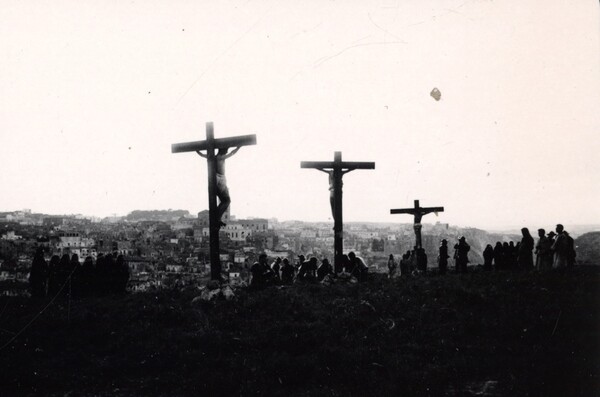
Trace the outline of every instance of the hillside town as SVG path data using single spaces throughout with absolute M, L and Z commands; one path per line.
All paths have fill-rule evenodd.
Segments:
M 26 210 L 0 213 L 0 283 L 26 283 L 34 254 L 41 247 L 47 260 L 53 256 L 76 255 L 81 264 L 89 257 L 95 262 L 99 255 L 122 255 L 129 269 L 130 275 L 128 290 L 133 292 L 156 288 L 208 281 L 210 272 L 208 211 L 204 210 L 195 215 L 183 210 L 147 211 L 134 211 L 126 216 L 115 216 L 100 218 L 72 215 L 56 216 L 37 213 Z M 238 219 L 228 211 L 223 217 L 224 226 L 220 231 L 221 250 L 220 255 L 225 277 L 234 283 L 248 281 L 251 267 L 261 253 L 265 253 L 270 263 L 277 258 L 286 258 L 293 264 L 300 255 L 332 259 L 334 235 L 331 222 L 279 221 L 275 219 L 254 218 Z M 414 245 L 413 224 L 348 223 L 344 235 L 344 251 L 353 252 L 365 259 L 371 272 L 386 272 L 388 255 L 402 255 Z M 483 263 L 481 254 L 489 240 L 509 241 L 511 235 L 492 235 L 479 229 L 463 229 L 439 223 L 423 225 L 423 247 L 430 258 L 435 258 L 441 238 L 454 239 L 461 235 L 465 235 L 472 245 L 472 264 Z M 3 288 L 5 294 L 11 293 L 11 288 Z M 435 260 L 431 260 L 429 266 L 435 266 Z

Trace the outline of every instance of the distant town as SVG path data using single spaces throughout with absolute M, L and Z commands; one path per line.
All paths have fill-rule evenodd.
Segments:
M 125 216 L 98 218 L 79 215 L 49 215 L 25 210 L 0 213 L 0 283 L 27 284 L 32 258 L 38 248 L 42 248 L 46 257 L 76 254 L 82 264 L 88 256 L 95 261 L 99 254 L 123 255 L 130 271 L 128 290 L 132 292 L 187 284 L 210 279 L 208 210 L 193 214 L 185 210 L 134 211 Z M 279 221 L 275 219 L 256 218 L 238 219 L 227 211 L 223 218 L 225 225 L 220 232 L 221 249 L 220 257 L 225 275 L 232 283 L 249 280 L 249 269 L 261 253 L 266 253 L 270 261 L 278 257 L 287 258 L 294 264 L 299 254 L 333 259 L 333 235 L 332 222 Z M 413 225 L 409 223 L 346 223 L 344 234 L 344 252 L 353 251 L 364 259 L 372 272 L 387 272 L 387 259 L 390 254 L 399 255 L 411 249 L 414 243 Z M 476 228 L 460 228 L 437 222 L 423 225 L 423 246 L 429 258 L 428 266 L 435 267 L 438 247 L 442 238 L 452 240 L 464 235 L 471 246 L 471 266 L 483 263 L 482 252 L 487 244 L 497 241 L 517 241 L 520 237 L 515 233 L 490 233 Z M 16 293 L 14 288 L 3 288 L 3 294 Z

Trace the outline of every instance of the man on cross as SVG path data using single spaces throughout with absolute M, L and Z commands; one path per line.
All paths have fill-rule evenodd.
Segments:
M 217 215 L 220 227 L 227 226 L 221 219 L 224 213 L 225 213 L 231 202 L 225 174 L 225 160 L 234 155 L 240 148 L 239 146 L 228 153 L 229 148 L 220 148 L 215 156 L 216 186 L 216 194 L 219 199 L 219 204 L 217 207 Z M 197 154 L 204 158 L 209 157 L 201 152 L 198 149 Z
M 332 217 L 334 220 L 336 216 L 335 209 L 335 185 L 334 170 L 326 170 L 322 168 L 317 168 L 318 170 L 328 174 L 329 181 L 330 203 L 332 213 Z M 349 169 L 340 171 L 341 177 L 346 173 L 353 171 L 355 169 Z M 343 186 L 343 181 L 339 179 L 340 191 Z

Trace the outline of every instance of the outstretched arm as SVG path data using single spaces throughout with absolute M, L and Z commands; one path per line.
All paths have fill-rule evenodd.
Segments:
M 204 158 L 207 158 L 207 155 L 200 152 L 201 151 L 196 151 L 197 154 Z
M 241 147 L 237 146 L 235 149 L 228 153 L 224 155 L 223 156 L 223 160 L 227 159 L 235 154 Z
M 331 175 L 331 173 L 334 171 L 330 170 L 326 170 L 322 168 L 315 168 L 318 170 L 328 174 Z

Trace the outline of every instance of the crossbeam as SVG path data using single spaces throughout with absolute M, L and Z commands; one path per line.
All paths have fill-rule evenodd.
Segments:
M 212 140 L 212 148 L 216 149 L 254 145 L 256 144 L 256 135 L 252 134 L 253 135 L 245 135 L 233 137 L 220 138 Z M 207 150 L 210 148 L 210 138 L 203 141 L 196 141 L 172 144 L 171 149 L 172 153 L 194 152 L 198 151 Z
M 304 161 L 300 163 L 301 168 L 311 168 L 320 170 L 329 174 L 330 186 L 330 199 L 334 221 L 334 258 L 335 268 L 338 269 L 342 263 L 343 249 L 343 233 L 342 188 L 343 184 L 342 179 L 344 174 L 357 169 L 375 169 L 375 162 L 346 162 L 342 161 L 342 153 L 338 151 L 334 153 L 334 162 L 318 161 Z

